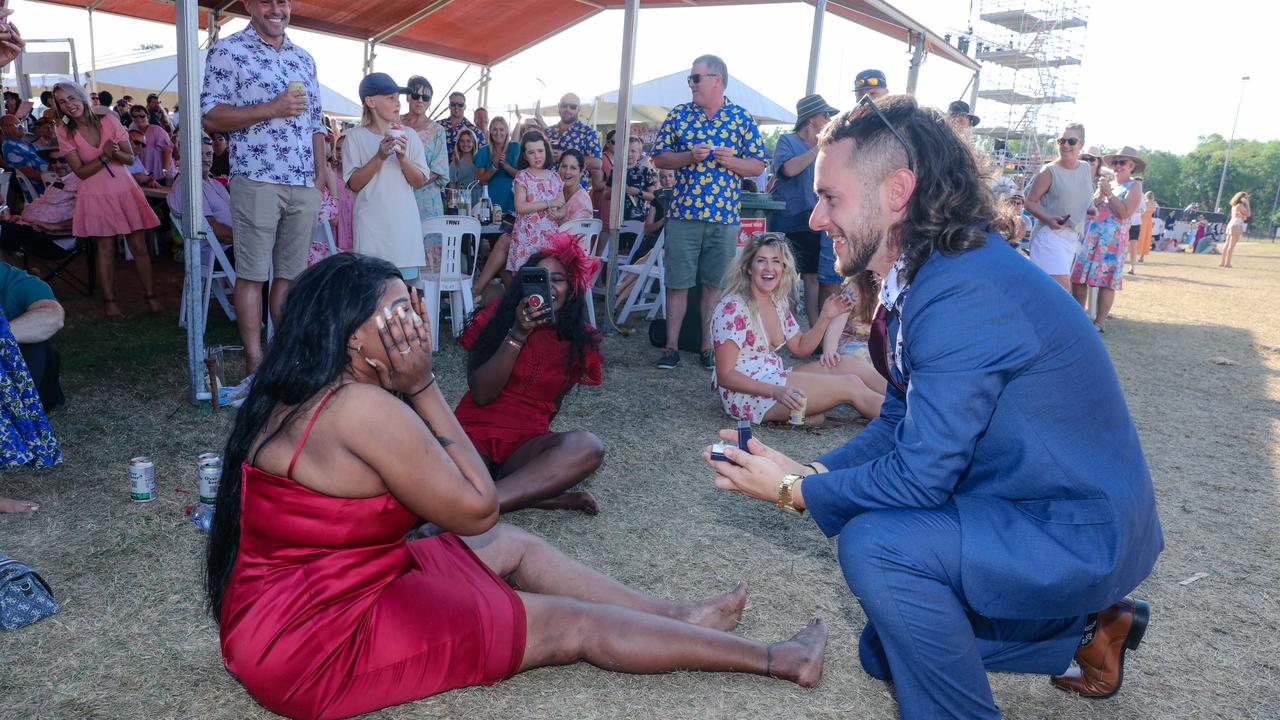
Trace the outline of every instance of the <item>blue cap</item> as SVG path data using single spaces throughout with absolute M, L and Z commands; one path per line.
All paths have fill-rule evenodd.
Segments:
M 362 102 L 366 97 L 393 94 L 406 94 L 411 91 L 407 88 L 399 86 L 388 74 L 379 72 L 369 74 L 362 79 L 359 86 L 359 95 Z

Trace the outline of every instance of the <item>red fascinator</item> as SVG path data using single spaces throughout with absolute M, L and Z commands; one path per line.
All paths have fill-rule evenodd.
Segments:
M 599 259 L 589 255 L 580 247 L 578 236 L 565 232 L 554 232 L 546 237 L 540 250 L 544 254 L 555 258 L 565 267 L 571 287 L 575 288 L 578 294 L 587 293 L 599 266 Z

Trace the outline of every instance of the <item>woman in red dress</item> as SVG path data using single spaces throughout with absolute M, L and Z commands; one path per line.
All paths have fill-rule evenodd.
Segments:
M 115 244 L 117 235 L 126 236 L 147 303 L 153 312 L 161 310 L 154 291 L 149 251 L 145 238 L 145 230 L 158 227 L 160 223 L 137 183 L 127 169 L 133 161 L 132 147 L 127 134 L 112 111 L 100 116 L 92 112 L 83 89 L 73 83 L 60 81 L 53 89 L 54 106 L 62 123 L 57 129 L 59 145 L 72 170 L 80 178 L 72 229 L 76 237 L 93 237 L 97 247 L 97 276 L 103 291 L 106 318 L 113 320 L 123 319 L 124 315 L 117 304 L 113 293 Z
M 584 254 L 573 235 L 558 233 L 548 236 L 545 248 L 531 256 L 525 267 L 538 266 L 549 270 L 552 293 L 548 306 L 531 310 L 518 282 L 510 283 L 504 296 L 477 313 L 459 341 L 468 351 L 468 390 L 454 412 L 472 444 L 487 463 L 496 483 L 501 513 L 531 506 L 543 509 L 575 509 L 595 515 L 598 506 L 588 492 L 564 492 L 592 474 L 603 461 L 604 449 L 599 437 L 586 431 L 550 432 L 550 425 L 567 393 L 576 385 L 601 385 L 602 379 L 598 332 L 587 322 L 584 300 L 598 260 Z M 552 307 L 556 316 L 554 327 L 550 321 Z
M 459 687 L 493 684 L 527 669 L 585 661 L 618 672 L 657 673 L 681 669 L 766 674 L 810 687 L 820 681 L 827 630 L 817 619 L 789 640 L 767 645 L 731 634 L 747 600 L 745 587 L 698 602 L 672 602 L 636 591 L 578 563 L 535 535 L 497 523 L 498 494 L 483 462 L 446 404 L 431 368 L 431 350 L 419 295 L 411 296 L 396 267 L 382 260 L 344 252 L 322 261 L 299 276 L 228 442 L 207 559 L 207 601 L 219 626 L 224 665 L 260 703 L 276 713 L 297 718 L 346 718 Z M 446 531 L 431 538 L 407 542 L 404 537 L 421 516 Z

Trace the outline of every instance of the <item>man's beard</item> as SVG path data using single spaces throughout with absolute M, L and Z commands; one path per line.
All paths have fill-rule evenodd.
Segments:
M 845 277 L 854 277 L 866 271 L 870 263 L 887 238 L 887 231 L 878 225 L 880 210 L 876 209 L 869 217 L 863 217 L 851 233 L 845 233 L 845 244 L 850 253 L 850 257 L 847 263 L 837 253 L 836 260 L 836 270 Z

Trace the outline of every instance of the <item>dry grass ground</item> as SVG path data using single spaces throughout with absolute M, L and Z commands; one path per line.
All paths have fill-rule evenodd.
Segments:
M 1141 651 L 1131 656 L 1124 689 L 1113 701 L 1087 702 L 1056 691 L 1042 677 L 993 675 L 996 699 L 1009 718 L 1279 718 L 1280 535 L 1277 520 L 1280 479 L 1280 245 L 1249 243 L 1239 248 L 1235 270 L 1218 270 L 1216 257 L 1154 254 L 1126 284 L 1106 335 L 1152 468 L 1167 539 L 1167 552 L 1139 594 L 1153 601 L 1153 624 Z M 202 612 L 199 585 L 203 535 L 186 523 L 181 510 L 194 487 L 193 456 L 222 446 L 232 415 L 182 403 L 183 346 L 171 314 L 104 324 L 93 301 L 71 299 L 69 325 L 61 337 L 70 405 L 53 417 L 68 460 L 54 471 L 5 473 L 0 494 L 39 500 L 44 508 L 34 517 L 0 516 L 0 549 L 43 571 L 64 605 L 61 614 L 23 631 L 0 634 L 0 716 L 47 718 L 268 718 L 220 665 L 215 624 Z M 813 614 L 826 617 L 831 631 L 824 681 L 814 691 L 759 677 L 683 673 L 654 677 L 619 676 L 587 666 L 536 670 L 495 687 L 460 690 L 376 714 L 386 718 L 894 718 L 897 710 L 887 687 L 860 672 L 854 648 L 864 618 L 842 580 L 832 546 L 808 519 L 794 519 L 760 503 L 714 491 L 697 452 L 724 422 L 704 371 L 691 362 L 673 373 L 653 368 L 654 353 L 641 336 L 607 339 L 607 384 L 571 395 L 555 427 L 591 429 L 603 438 L 609 452 L 605 467 L 586 484 L 603 506 L 599 517 L 527 511 L 507 519 L 553 540 L 578 559 L 652 592 L 686 599 L 720 592 L 745 577 L 752 593 L 740 633 L 763 640 L 785 638 Z M 833 422 L 818 430 L 762 429 L 761 437 L 799 458 L 845 441 L 860 426 Z M 145 451 L 156 458 L 161 499 L 133 505 L 127 497 L 126 460 Z M 461 396 L 460 353 L 450 344 L 438 363 L 446 396 Z M 235 331 L 217 319 L 210 335 L 229 341 Z M 1209 575 L 1188 586 L 1179 582 L 1201 571 Z M 168 274 L 168 293 L 176 298 L 178 280 Z M 125 266 L 121 283 L 136 284 Z

